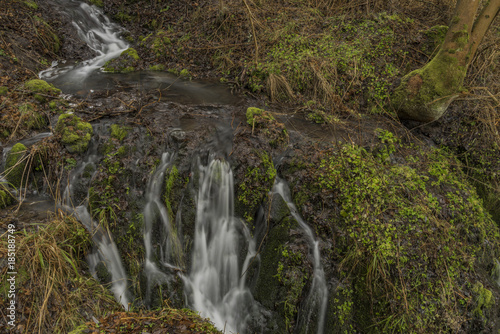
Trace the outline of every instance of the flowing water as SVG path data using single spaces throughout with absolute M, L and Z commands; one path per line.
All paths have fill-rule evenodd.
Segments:
M 186 292 L 190 306 L 199 311 L 202 316 L 210 318 L 218 328 L 225 329 L 227 333 L 244 333 L 247 321 L 255 306 L 253 298 L 245 284 L 246 270 L 250 260 L 255 254 L 255 244 L 244 224 L 234 216 L 233 174 L 228 163 L 218 160 L 212 160 L 207 166 L 199 165 L 200 179 L 200 186 L 197 201 L 197 209 L 194 246 L 192 257 L 192 265 L 190 275 L 184 278 Z M 242 265 L 240 265 L 239 255 L 244 246 L 249 247 Z
M 50 82 L 65 91 L 79 89 L 92 88 L 94 84 L 95 79 L 89 79 L 89 76 L 96 73 L 107 61 L 119 56 L 122 52 L 128 48 L 128 44 L 119 36 L 124 30 L 118 25 L 110 21 L 108 17 L 98 8 L 79 1 L 69 0 L 55 0 L 73 20 L 73 24 L 76 29 L 81 40 L 85 42 L 89 47 L 98 54 L 95 58 L 78 63 L 70 61 L 54 62 L 50 68 L 39 73 L 40 78 Z
M 322 334 L 324 330 L 324 326 L 328 297 L 328 291 L 326 283 L 324 271 L 321 262 L 319 247 L 319 241 L 315 238 L 312 230 L 299 215 L 295 206 L 291 199 L 290 191 L 286 183 L 278 178 L 272 191 L 281 195 L 285 201 L 292 215 L 306 233 L 312 250 L 314 262 L 313 263 L 313 278 L 310 291 L 306 301 L 305 305 L 301 307 L 299 311 L 297 328 L 304 328 L 306 333 L 310 333 L 309 326 L 316 318 L 317 328 L 317 333 Z
M 184 283 L 184 292 L 188 306 L 200 312 L 202 316 L 210 318 L 216 326 L 227 333 L 246 333 L 250 318 L 259 313 L 259 307 L 246 284 L 246 273 L 251 261 L 256 255 L 255 241 L 243 220 L 234 216 L 234 182 L 230 165 L 226 162 L 211 157 L 207 166 L 198 162 L 199 186 L 196 202 L 195 230 L 189 271 L 185 272 L 182 246 L 178 236 L 180 225 L 180 214 L 177 218 L 177 225 L 161 195 L 167 173 L 171 171 L 175 154 L 164 153 L 159 164 L 150 178 L 145 191 L 143 212 L 144 220 L 143 240 L 145 253 L 143 273 L 147 281 L 144 304 L 151 305 L 153 287 L 170 283 L 175 275 L 180 275 Z M 72 0 L 55 0 L 70 15 L 81 39 L 98 54 L 95 58 L 80 63 L 68 62 L 54 63 L 52 67 L 39 74 L 41 78 L 51 82 L 68 93 L 109 87 L 118 75 L 105 74 L 99 70 L 107 61 L 118 56 L 129 45 L 119 37 L 123 29 L 109 20 L 98 8 Z M 95 142 L 90 147 L 86 157 L 71 173 L 63 195 L 61 206 L 75 215 L 92 233 L 95 249 L 87 258 L 92 275 L 97 278 L 103 267 L 110 275 L 111 291 L 126 310 L 134 297 L 130 292 L 129 280 L 116 245 L 108 230 L 93 220 L 87 208 L 88 198 L 76 200 L 75 185 L 85 184 L 82 180 L 90 168 L 94 170 L 99 158 Z M 305 328 L 305 332 L 310 332 L 309 325 L 314 322 L 318 334 L 323 333 L 327 296 L 325 277 L 320 261 L 319 246 L 311 230 L 300 217 L 290 198 L 286 184 L 278 180 L 273 190 L 284 198 L 294 217 L 307 234 L 314 259 L 314 272 L 309 295 L 299 313 L 298 328 Z M 133 84 L 141 83 L 147 88 L 159 88 L 168 85 L 168 92 L 161 95 L 185 103 L 193 102 L 232 103 L 236 101 L 229 92 L 217 90 L 222 87 L 197 83 L 176 84 L 176 79 L 165 73 L 155 74 L 137 72 L 121 76 Z
M 171 276 L 166 273 L 171 270 L 181 271 L 183 253 L 181 245 L 177 235 L 176 226 L 173 225 L 172 217 L 170 217 L 166 206 L 161 200 L 161 192 L 165 183 L 165 173 L 167 168 L 171 166 L 174 155 L 167 153 L 163 153 L 161 161 L 148 183 L 146 194 L 146 204 L 143 211 L 145 228 L 144 233 L 145 259 L 144 270 L 147 280 L 146 305 L 150 305 L 152 289 L 155 285 L 168 284 L 171 280 Z M 153 238 L 157 240 L 158 248 L 155 253 Z M 155 229 L 157 222 L 159 226 Z

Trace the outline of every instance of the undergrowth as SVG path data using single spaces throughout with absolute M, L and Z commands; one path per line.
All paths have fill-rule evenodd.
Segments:
M 333 260 L 340 259 L 340 275 L 352 284 L 357 323 L 370 332 L 460 332 L 471 316 L 470 310 L 478 306 L 478 295 L 474 290 L 475 282 L 481 280 L 487 290 L 491 289 L 478 274 L 483 263 L 492 264 L 500 242 L 500 235 L 497 226 L 483 207 L 482 202 L 462 171 L 460 162 L 443 149 L 425 149 L 409 144 L 404 144 L 391 132 L 379 130 L 379 143 L 369 150 L 354 144 L 347 144 L 324 152 L 318 160 L 303 166 L 311 175 L 309 184 L 301 186 L 295 197 L 305 208 L 315 195 L 306 195 L 311 191 L 320 191 L 323 198 L 332 198 L 332 203 L 318 203 L 323 209 L 329 228 L 335 234 L 335 246 L 331 254 Z M 488 308 L 481 305 L 481 312 Z
M 21 230 L 14 234 L 16 242 L 16 261 L 15 266 L 17 270 L 16 285 L 18 312 L 16 320 L 17 329 L 22 328 L 22 332 L 39 333 L 66 333 L 75 327 L 90 319 L 92 315 L 101 316 L 110 311 L 119 309 L 118 304 L 106 289 L 92 278 L 82 275 L 80 270 L 83 258 L 90 245 L 90 237 L 85 228 L 73 218 L 61 214 L 53 218 L 45 225 L 41 225 L 34 231 Z M 7 239 L 2 237 L 0 244 L 0 254 L 6 258 L 8 248 Z M 8 301 L 6 294 L 6 281 L 1 285 L 2 304 Z M 6 277 L 7 267 L 3 267 L 2 272 L 2 277 Z

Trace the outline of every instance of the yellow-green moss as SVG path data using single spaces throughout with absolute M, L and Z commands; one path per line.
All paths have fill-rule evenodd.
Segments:
M 111 137 L 119 140 L 120 141 L 121 141 L 127 136 L 128 132 L 131 129 L 128 127 L 123 127 L 119 125 L 115 124 L 114 124 L 112 125 L 111 126 Z
M 136 68 L 140 59 L 140 58 L 136 50 L 132 48 L 128 48 L 121 53 L 120 56 L 105 63 L 103 67 L 104 71 L 114 73 L 125 73 L 135 71 Z
M 24 85 L 25 88 L 34 94 L 39 93 L 47 95 L 56 96 L 60 94 L 61 90 L 56 88 L 51 84 L 50 84 L 43 80 L 39 79 L 35 79 L 27 82 Z
M 8 87 L 2 86 L 0 86 L 0 96 L 3 96 L 7 94 L 8 92 Z
M 6 207 L 12 203 L 12 196 L 10 195 L 6 189 L 4 189 L 0 188 L 0 209 L 2 209 Z
M 28 170 L 26 170 L 26 162 L 21 159 L 26 155 L 27 151 L 26 146 L 21 143 L 16 143 L 12 148 L 10 152 L 8 153 L 5 166 L 6 179 L 14 186 L 17 187 L 21 186 L 21 183 L 25 183 Z
M 458 59 L 444 51 L 440 51 L 431 61 L 422 68 L 414 71 L 404 76 L 400 85 L 395 91 L 392 102 L 398 113 L 401 118 L 408 118 L 416 120 L 428 122 L 433 121 L 441 117 L 446 110 L 449 104 L 457 97 L 466 74 L 466 68 L 458 64 Z
M 61 135 L 61 140 L 62 142 L 70 153 L 82 153 L 86 151 L 89 143 L 93 134 L 93 130 L 91 124 L 83 121 L 75 115 L 71 114 L 64 114 L 60 115 L 58 121 L 56 125 L 55 132 Z

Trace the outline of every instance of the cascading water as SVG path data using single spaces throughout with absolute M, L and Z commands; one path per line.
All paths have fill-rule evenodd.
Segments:
M 197 201 L 197 210 L 194 245 L 191 272 L 184 280 L 188 303 L 205 317 L 209 317 L 215 324 L 219 328 L 227 333 L 244 333 L 247 321 L 256 305 L 249 290 L 245 285 L 246 270 L 251 258 L 255 255 L 255 242 L 251 239 L 250 234 L 244 224 L 233 216 L 233 175 L 228 163 L 218 160 L 212 160 L 207 167 L 200 165 L 200 186 Z M 243 245 L 238 244 L 241 239 L 248 244 L 248 252 L 241 268 L 239 264 L 239 255 Z
M 323 333 L 328 297 L 328 289 L 326 283 L 324 271 L 321 265 L 319 247 L 319 242 L 315 238 L 312 230 L 299 215 L 296 208 L 291 199 L 289 188 L 284 180 L 277 179 L 273 188 L 273 192 L 280 194 L 285 201 L 292 215 L 306 233 L 313 253 L 314 264 L 313 262 L 313 278 L 310 291 L 304 306 L 301 307 L 299 311 L 297 328 L 305 328 L 305 332 L 309 334 L 309 325 L 317 316 L 317 334 Z
M 92 274 L 97 280 L 97 267 L 99 263 L 104 263 L 107 270 L 111 275 L 111 288 L 116 300 L 121 303 L 125 310 L 129 310 L 129 303 L 131 300 L 128 290 L 128 279 L 116 245 L 113 240 L 111 234 L 100 225 L 96 225 L 88 211 L 86 206 L 82 205 L 75 208 L 75 213 L 77 218 L 92 234 L 92 239 L 97 247 L 94 251 L 87 256 L 87 261 Z
M 124 30 L 118 25 L 110 21 L 99 8 L 78 1 L 70 0 L 55 0 L 73 19 L 73 24 L 77 30 L 79 37 L 93 50 L 98 54 L 95 58 L 78 63 L 54 62 L 50 68 L 39 73 L 40 78 L 54 83 L 58 87 L 66 88 L 69 86 L 75 85 L 82 87 L 83 82 L 89 75 L 102 67 L 107 61 L 120 55 L 122 51 L 128 48 L 128 44 L 118 36 Z
M 182 265 L 182 249 L 178 240 L 175 226 L 173 226 L 166 207 L 160 200 L 161 191 L 164 184 L 166 170 L 172 163 L 173 155 L 168 153 L 163 153 L 161 162 L 149 182 L 146 192 L 146 198 L 147 202 L 143 210 L 145 227 L 144 230 L 145 259 L 144 270 L 148 281 L 146 295 L 146 304 L 150 305 L 151 293 L 152 287 L 156 284 L 168 283 L 170 279 L 168 275 L 158 268 L 157 263 L 161 264 L 164 270 L 167 269 L 182 270 L 178 267 Z M 156 221 L 160 221 L 159 232 L 157 236 L 159 240 L 159 251 L 154 255 L 152 235 Z M 155 255 L 160 258 L 155 259 Z
M 87 209 L 88 199 L 88 190 L 86 198 L 83 203 L 75 207 L 73 199 L 74 184 L 80 182 L 83 174 L 87 167 L 95 168 L 95 164 L 98 160 L 97 147 L 94 141 L 91 141 L 87 155 L 84 159 L 71 173 L 63 194 L 62 202 L 60 207 L 69 213 L 74 214 L 79 221 L 85 226 L 92 236 L 92 239 L 96 247 L 93 252 L 87 256 L 87 260 L 91 273 L 98 280 L 96 268 L 99 263 L 103 263 L 108 271 L 111 275 L 111 289 L 117 301 L 119 301 L 127 311 L 129 307 L 130 298 L 128 290 L 128 279 L 116 245 L 113 240 L 111 234 L 100 225 L 95 223 Z

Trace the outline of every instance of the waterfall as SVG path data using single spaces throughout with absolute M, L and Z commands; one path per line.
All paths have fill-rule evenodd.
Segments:
M 277 179 L 273 188 L 273 192 L 280 194 L 285 201 L 292 215 L 306 233 L 312 250 L 314 262 L 313 265 L 313 278 L 310 291 L 305 303 L 307 303 L 299 309 L 299 322 L 296 328 L 304 327 L 307 334 L 309 331 L 309 325 L 314 318 L 317 317 L 317 333 L 322 334 L 323 332 L 328 298 L 328 291 L 326 283 L 324 271 L 320 260 L 319 241 L 315 238 L 312 230 L 299 215 L 296 208 L 291 199 L 290 191 L 284 180 Z M 305 323 L 301 323 L 300 318 L 304 319 Z
M 111 288 L 116 300 L 120 302 L 126 311 L 129 309 L 129 303 L 131 300 L 128 290 L 128 279 L 116 245 L 113 240 L 112 235 L 99 224 L 95 223 L 87 209 L 88 201 L 88 189 L 85 201 L 79 205 L 75 207 L 72 200 L 73 195 L 74 185 L 81 181 L 84 172 L 87 166 L 92 165 L 94 166 L 98 159 L 97 150 L 97 146 L 93 139 L 90 143 L 88 152 L 83 160 L 70 174 L 69 179 L 64 191 L 60 207 L 65 211 L 75 216 L 88 230 L 96 247 L 91 253 L 87 255 L 87 261 L 89 265 L 90 271 L 94 278 L 98 279 L 96 267 L 99 263 L 103 263 L 111 276 Z
M 245 273 L 250 260 L 255 254 L 255 243 L 245 225 L 233 216 L 233 175 L 228 163 L 218 160 L 212 160 L 208 166 L 199 165 L 200 177 L 200 186 L 197 201 L 197 211 L 191 271 L 189 275 L 184 278 L 186 292 L 190 306 L 199 311 L 202 316 L 210 318 L 220 330 L 224 330 L 228 333 L 244 333 L 247 321 L 255 304 L 249 289 L 245 285 Z M 243 246 L 248 246 L 248 251 L 242 266 L 240 267 L 239 255 Z M 240 240 L 247 244 L 240 244 Z
M 160 222 L 160 233 L 156 236 L 160 243 L 159 257 L 158 262 L 162 265 L 164 269 L 174 269 L 181 270 L 178 266 L 182 264 L 182 249 L 177 235 L 175 226 L 173 226 L 166 207 L 161 201 L 160 196 L 165 180 L 165 173 L 167 168 L 172 164 L 174 154 L 163 153 L 161 161 L 159 165 L 149 181 L 146 192 L 146 204 L 143 211 L 145 228 L 144 229 L 145 261 L 144 269 L 147 280 L 146 303 L 149 306 L 151 299 L 151 290 L 155 284 L 169 283 L 169 276 L 162 271 L 157 265 L 155 259 L 155 255 L 153 251 L 153 243 L 152 236 L 154 228 L 154 224 L 158 221 Z
M 56 0 L 66 13 L 70 15 L 73 20 L 73 24 L 77 31 L 80 38 L 93 50 L 98 54 L 95 58 L 78 63 L 66 64 L 66 61 L 59 62 L 55 61 L 51 67 L 39 73 L 39 78 L 49 81 L 57 80 L 68 85 L 80 83 L 92 73 L 101 68 L 107 61 L 117 57 L 126 49 L 128 48 L 128 44 L 118 36 L 124 30 L 118 25 L 110 21 L 98 7 L 81 2 L 70 0 Z
M 107 270 L 111 275 L 111 291 L 113 292 L 115 299 L 121 303 L 125 310 L 129 310 L 129 303 L 131 299 L 128 290 L 128 279 L 116 245 L 113 240 L 111 234 L 100 225 L 96 225 L 84 204 L 75 208 L 76 218 L 91 232 L 93 241 L 97 248 L 91 253 L 87 255 L 87 261 L 92 275 L 97 279 L 97 272 L 96 268 L 99 263 L 104 263 Z

